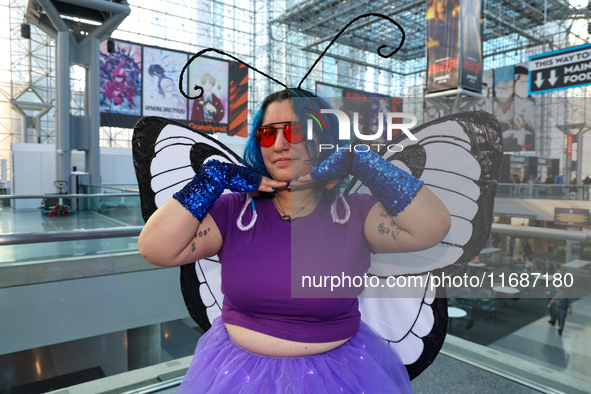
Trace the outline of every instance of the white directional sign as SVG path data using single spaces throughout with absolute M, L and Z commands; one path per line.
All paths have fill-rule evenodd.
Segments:
M 560 50 L 530 57 L 529 68 L 529 94 L 543 93 L 561 89 L 566 89 L 591 84 L 591 43 L 579 46 Z

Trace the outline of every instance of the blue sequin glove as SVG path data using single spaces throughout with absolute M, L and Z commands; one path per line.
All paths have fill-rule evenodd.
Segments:
M 350 174 L 358 177 L 361 182 L 369 188 L 372 193 L 382 204 L 390 215 L 395 216 L 404 210 L 407 205 L 411 202 L 423 185 L 423 182 L 407 172 L 400 169 L 373 151 L 356 152 L 353 148 L 346 147 L 338 150 L 321 163 L 316 164 L 310 172 L 312 179 L 316 181 L 322 181 L 342 179 Z
M 211 160 L 201 166 L 197 175 L 182 189 L 173 195 L 173 198 L 177 200 L 201 222 L 215 202 L 226 189 L 236 192 L 256 192 L 262 181 L 262 175 L 248 168 L 228 163 L 223 163 L 216 160 Z

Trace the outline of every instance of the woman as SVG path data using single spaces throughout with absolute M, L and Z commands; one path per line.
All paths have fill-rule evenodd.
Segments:
M 359 275 L 369 268 L 370 253 L 406 252 L 428 248 L 440 242 L 447 233 L 450 223 L 449 213 L 437 197 L 418 180 L 371 152 L 319 152 L 317 146 L 322 143 L 338 144 L 334 120 L 328 119 L 327 127 L 315 131 L 313 140 L 309 140 L 294 118 L 303 123 L 303 113 L 311 108 L 319 110 L 318 98 L 302 89 L 289 89 L 267 96 L 255 117 L 244 157 L 247 168 L 211 161 L 203 165 L 195 178 L 151 216 L 140 236 L 138 244 L 140 252 L 150 263 L 162 266 L 177 266 L 218 254 L 222 267 L 222 289 L 225 295 L 222 316 L 200 340 L 191 366 L 179 392 L 265 392 L 333 392 L 339 388 L 344 392 L 412 392 L 410 382 L 404 366 L 394 351 L 361 322 L 357 301 L 358 289 L 346 289 L 338 294 L 341 298 L 325 298 L 326 292 L 315 298 L 292 298 L 294 272 L 326 273 L 330 268 Z M 374 194 L 336 197 L 340 180 L 350 172 L 358 176 Z M 220 194 L 226 189 L 240 193 Z M 245 192 L 258 195 L 253 201 Z

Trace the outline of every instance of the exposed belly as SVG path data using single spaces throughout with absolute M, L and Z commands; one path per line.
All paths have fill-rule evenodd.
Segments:
M 295 357 L 306 356 L 323 353 L 334 349 L 348 341 L 350 338 L 338 341 L 317 343 L 306 343 L 287 340 L 275 337 L 255 331 L 239 326 L 225 323 L 226 328 L 230 336 L 236 344 L 248 351 L 265 356 L 274 357 Z

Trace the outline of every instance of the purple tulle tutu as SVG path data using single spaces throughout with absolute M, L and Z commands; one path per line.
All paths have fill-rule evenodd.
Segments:
M 359 393 L 412 393 L 412 387 L 405 367 L 394 350 L 368 326 L 362 322 L 359 330 L 355 336 L 347 342 L 334 350 L 317 355 L 302 357 L 270 357 L 258 355 L 245 350 L 231 340 L 221 319 L 217 318 L 212 327 L 199 341 L 191 364 L 178 392 L 195 394 L 204 393 L 257 393 Z

